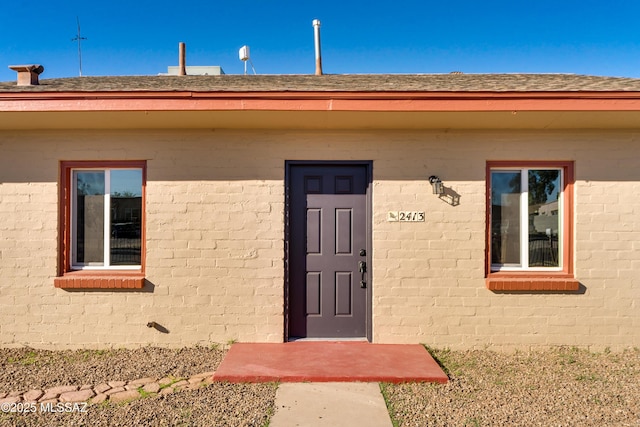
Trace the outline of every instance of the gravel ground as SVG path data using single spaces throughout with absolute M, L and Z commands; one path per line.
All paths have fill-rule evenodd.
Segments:
M 395 385 L 383 383 L 382 387 L 396 426 L 640 426 L 640 349 L 619 353 L 592 353 L 570 347 L 527 353 L 504 354 L 487 351 L 466 351 L 430 350 L 452 379 L 445 385 L 415 383 Z M 0 426 L 266 426 L 274 409 L 276 384 L 239 384 L 217 383 L 198 390 L 178 392 L 164 396 L 151 396 L 122 404 L 102 404 L 89 406 L 86 413 L 37 413 L 22 415 L 0 413 Z M 113 380 L 131 380 L 150 376 L 161 377 L 169 375 L 184 377 L 216 369 L 225 354 L 225 349 L 197 347 L 178 349 L 143 348 L 134 350 L 87 350 L 54 352 L 28 349 L 0 349 L 0 391 L 13 391 L 67 385 L 96 384 Z
M 108 381 L 122 381 L 148 377 L 160 378 L 169 375 L 182 377 L 215 370 L 222 360 L 226 352 L 221 348 L 200 347 L 173 349 L 146 347 L 130 350 L 125 349 L 58 351 L 35 350 L 27 348 L 11 349 L 0 349 L 0 391 L 12 391 L 68 385 L 97 384 Z
M 84 413 L 75 412 L 67 413 L 38 412 L 20 415 L 0 413 L 0 426 L 236 426 L 265 426 L 274 407 L 276 384 L 240 384 L 216 383 L 197 390 L 175 392 L 165 396 L 151 396 L 122 404 L 100 404 L 87 407 Z M 108 381 L 120 380 L 125 381 L 148 377 L 162 378 L 166 376 L 183 377 L 215 370 L 226 353 L 223 349 L 201 347 L 177 349 L 167 349 L 147 347 L 134 350 L 108 350 L 48 351 L 28 349 L 0 349 L 0 391 L 23 391 L 65 385 L 99 384 Z
M 573 348 L 558 348 L 528 353 L 500 354 L 488 351 L 457 352 L 442 350 L 431 351 L 451 378 L 447 385 L 438 385 L 419 383 L 395 385 L 383 384 L 382 388 L 397 425 L 403 426 L 640 426 L 640 350 L 636 349 L 618 353 L 593 353 Z

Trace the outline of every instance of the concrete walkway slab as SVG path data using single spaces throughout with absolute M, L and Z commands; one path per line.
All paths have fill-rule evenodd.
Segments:
M 270 422 L 270 427 L 292 427 L 296 426 L 313 427 L 329 426 L 334 427 L 351 427 L 356 426 L 379 427 L 393 427 L 378 383 L 325 383 L 284 383 L 279 385 L 275 402 L 276 410 Z
M 248 382 L 389 382 L 396 383 L 414 381 L 446 383 L 449 378 L 422 345 L 373 344 L 364 342 L 330 342 L 253 343 L 235 343 L 231 348 L 213 376 L 213 381 Z

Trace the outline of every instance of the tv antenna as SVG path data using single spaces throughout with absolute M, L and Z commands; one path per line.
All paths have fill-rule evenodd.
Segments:
M 77 16 L 77 36 L 74 38 L 70 40 L 73 41 L 77 41 L 78 47 L 79 72 L 79 75 L 81 78 L 82 74 L 82 61 L 81 44 L 81 40 L 86 40 L 86 38 L 81 36 L 81 34 L 79 18 Z
M 239 53 L 239 58 L 244 64 L 244 73 L 246 76 L 247 72 L 247 62 L 249 62 L 253 71 L 254 76 L 256 73 L 256 71 L 250 58 L 250 51 L 249 46 L 245 45 L 240 48 Z

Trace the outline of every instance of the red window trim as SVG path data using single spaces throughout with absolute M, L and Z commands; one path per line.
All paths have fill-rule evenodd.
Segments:
M 575 291 L 579 289 L 580 283 L 575 279 L 573 262 L 574 256 L 574 228 L 573 224 L 574 212 L 574 161 L 487 161 L 486 168 L 486 218 L 485 267 L 486 287 L 493 291 Z M 491 192 L 490 188 L 491 182 L 491 170 L 501 168 L 559 168 L 563 169 L 564 183 L 563 194 L 564 200 L 563 227 L 564 233 L 562 242 L 563 246 L 563 267 L 561 271 L 526 271 L 518 272 L 511 271 L 507 272 L 501 271 L 491 272 Z
M 144 287 L 146 242 L 146 161 L 142 160 L 127 161 L 117 160 L 107 161 L 60 161 L 59 198 L 59 224 L 58 273 L 53 285 L 58 288 L 71 289 L 138 289 Z M 98 168 L 102 169 L 109 168 L 140 168 L 142 172 L 142 201 L 141 224 L 142 228 L 141 243 L 141 270 L 108 270 L 76 271 L 71 268 L 70 252 L 71 246 L 71 170 L 77 168 Z

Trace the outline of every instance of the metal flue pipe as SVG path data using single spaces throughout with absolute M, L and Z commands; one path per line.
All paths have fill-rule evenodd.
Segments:
M 316 19 L 313 22 L 314 31 L 315 49 L 315 62 L 316 64 L 315 75 L 323 75 L 322 68 L 321 48 L 320 37 L 320 24 L 321 26 L 320 20 Z
M 178 74 L 182 76 L 186 75 L 186 50 L 185 43 L 180 41 L 179 46 L 179 72 Z

